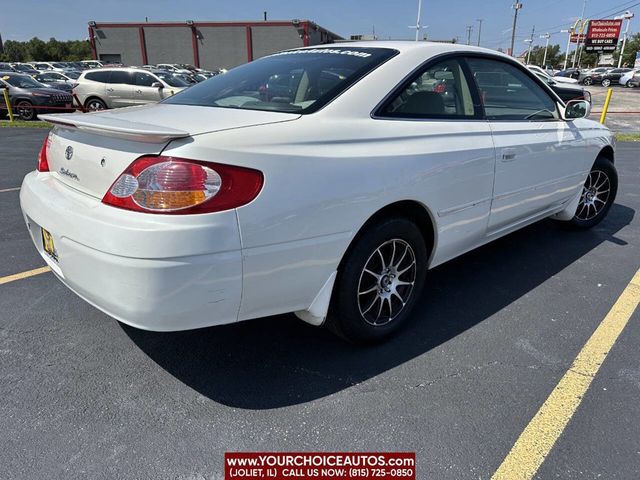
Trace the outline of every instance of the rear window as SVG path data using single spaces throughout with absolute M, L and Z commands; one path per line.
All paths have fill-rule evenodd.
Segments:
M 93 71 L 95 72 L 90 72 L 86 73 L 84 78 L 88 80 L 104 83 L 108 83 L 109 79 L 110 73 L 109 71 Z
M 385 48 L 352 48 L 344 47 L 330 48 L 321 48 L 292 50 L 274 54 L 243 65 L 198 84 L 164 101 L 165 103 L 214 107 L 299 113 L 312 113 L 331 101 L 346 89 L 385 61 L 397 54 L 396 50 Z

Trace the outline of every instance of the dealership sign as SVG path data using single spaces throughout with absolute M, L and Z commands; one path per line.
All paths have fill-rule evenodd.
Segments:
M 585 43 L 586 51 L 614 51 L 617 45 L 623 19 L 615 19 L 613 20 L 590 20 Z

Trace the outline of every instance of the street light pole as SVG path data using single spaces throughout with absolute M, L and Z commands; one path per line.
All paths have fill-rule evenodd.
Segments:
M 479 23 L 478 38 L 477 42 L 477 46 L 480 46 L 481 36 L 482 23 L 484 19 L 477 19 L 477 20 Z M 625 38 L 626 40 L 626 37 Z
M 418 0 L 418 10 L 417 14 L 416 31 L 415 41 L 419 41 L 421 26 L 420 21 L 421 23 L 421 12 L 422 0 Z
M 467 27 L 466 25 L 467 35 L 467 45 L 471 45 L 471 34 L 473 29 L 473 25 L 468 25 Z
M 627 36 L 631 19 L 634 17 L 634 14 L 629 11 L 626 11 L 622 17 L 622 18 L 627 20 L 627 22 L 623 37 L 623 41 L 621 50 L 618 62 L 618 68 L 621 68 L 622 61 L 625 48 L 627 39 Z
M 512 30 L 511 45 L 510 52 L 511 56 L 515 57 L 514 46 L 516 31 L 516 27 L 517 21 L 518 11 L 523 8 L 523 4 L 520 2 L 516 1 L 515 5 L 514 3 L 512 7 L 513 9 L 514 7 L 514 16 Z
M 527 51 L 526 62 L 524 62 L 528 65 L 529 64 L 531 48 L 533 41 L 532 39 L 525 39 L 524 42 L 529 44 Z
M 564 70 L 568 69 L 567 68 L 568 58 L 569 54 L 571 37 L 573 32 L 573 28 L 566 30 L 561 30 L 561 33 L 567 33 L 568 35 L 567 45 L 566 49 L 565 58 L 563 69 Z
M 584 17 L 585 13 L 587 0 L 583 0 L 583 6 L 580 18 L 576 23 L 576 25 L 580 25 L 578 32 L 577 44 L 573 59 L 573 63 L 572 68 L 575 67 L 576 61 L 576 57 L 581 56 L 581 51 L 579 52 L 581 41 L 582 32 L 584 31 L 585 23 Z M 580 62 L 580 58 L 578 58 L 578 69 Z
M 543 62 L 542 63 L 542 67 L 545 68 L 546 66 L 547 51 L 549 43 L 549 40 L 551 35 L 548 33 L 545 34 L 540 36 L 541 39 L 544 38 L 546 39 Z

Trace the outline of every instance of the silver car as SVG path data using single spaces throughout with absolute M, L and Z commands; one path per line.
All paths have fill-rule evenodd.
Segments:
M 101 68 L 86 71 L 81 74 L 73 91 L 81 103 L 87 110 L 102 110 L 108 108 L 117 108 L 157 102 L 180 91 L 189 86 L 187 82 L 174 76 L 169 72 L 161 70 L 151 70 L 139 68 Z

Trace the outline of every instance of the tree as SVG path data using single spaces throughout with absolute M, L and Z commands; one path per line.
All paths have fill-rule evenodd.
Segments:
M 640 32 L 628 37 L 627 40 L 623 57 L 622 66 L 634 67 L 634 65 L 637 52 L 640 51 Z M 622 44 L 621 40 L 620 47 L 613 53 L 614 61 L 614 65 L 618 66 L 617 65 L 620 54 Z
M 48 54 L 47 44 L 35 36 L 25 44 L 28 52 L 28 55 L 31 60 L 42 61 L 51 60 Z
M 27 56 L 27 52 L 25 46 L 22 42 L 7 40 L 4 44 L 4 61 L 13 62 L 22 62 L 26 60 Z
M 555 65 L 559 63 L 561 58 L 560 53 L 560 45 L 549 45 L 547 51 L 546 59 L 545 63 L 548 65 Z M 545 46 L 536 46 L 532 48 L 530 56 L 529 63 L 535 65 L 542 65 L 544 60 Z

